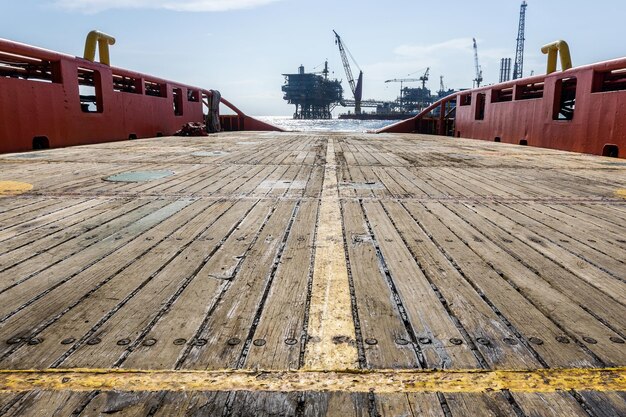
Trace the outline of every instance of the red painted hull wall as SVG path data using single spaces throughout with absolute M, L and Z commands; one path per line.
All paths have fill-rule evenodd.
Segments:
M 204 122 L 203 100 L 211 100 L 211 91 L 145 75 L 26 45 L 0 39 L 0 153 L 17 152 L 32 150 L 34 139 L 45 137 L 50 148 L 125 140 L 131 138 L 143 138 L 172 135 L 188 122 Z M 93 71 L 99 87 L 95 88 L 99 106 L 98 112 L 84 112 L 81 106 L 79 82 L 79 68 L 81 73 Z M 221 102 L 235 111 L 236 115 L 227 117 L 226 130 L 281 130 L 273 126 L 248 116 L 222 98 Z M 114 90 L 114 75 L 119 79 L 124 77 L 137 87 L 131 92 Z M 146 81 L 162 86 L 160 96 L 145 95 Z M 50 68 L 33 74 L 24 69 L 33 64 L 38 69 L 43 68 L 42 64 L 51 63 Z M 179 91 L 178 108 L 175 112 L 174 90 Z
M 420 132 L 420 120 L 427 120 L 429 111 L 451 100 L 456 100 L 455 136 L 493 141 L 497 136 L 502 142 L 518 144 L 524 140 L 531 146 L 602 155 L 608 145 L 617 146 L 621 158 L 626 157 L 626 88 L 615 91 L 601 91 L 598 87 L 599 77 L 606 73 L 620 74 L 623 69 L 626 73 L 626 58 L 544 75 L 532 77 L 461 92 L 451 97 L 445 98 L 414 118 L 396 124 L 381 130 L 381 132 Z M 576 102 L 573 120 L 554 120 L 555 105 L 558 107 L 558 81 L 572 78 L 576 78 Z M 543 83 L 543 98 L 519 99 L 517 92 L 525 85 Z M 476 120 L 476 114 L 479 94 L 485 94 L 484 120 Z M 496 98 L 499 90 L 513 88 L 513 100 L 500 102 Z M 471 104 L 464 106 L 462 96 L 471 95 Z M 437 119 L 430 119 L 435 123 L 440 123 Z
M 202 101 L 187 101 L 187 90 L 192 89 L 200 94 L 201 88 L 187 86 L 111 67 L 101 64 L 7 41 L 0 40 L 0 52 L 54 62 L 57 81 L 50 83 L 18 78 L 0 77 L 0 153 L 24 151 L 33 149 L 33 137 L 47 137 L 50 147 L 57 147 L 123 140 L 127 140 L 131 134 L 138 138 L 172 134 L 181 128 L 183 124 L 194 121 L 203 122 Z M 100 75 L 102 112 L 88 113 L 82 111 L 79 94 L 78 67 L 98 71 Z M 165 97 L 158 97 L 113 90 L 113 73 L 137 78 L 143 83 L 146 79 L 164 84 L 167 92 Z M 182 92 L 182 116 L 174 115 L 173 88 L 180 88 Z

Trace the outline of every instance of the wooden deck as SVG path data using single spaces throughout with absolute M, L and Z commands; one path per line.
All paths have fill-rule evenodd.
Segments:
M 0 156 L 0 228 L 0 416 L 178 416 L 626 416 L 626 176 L 626 161 L 511 145 L 417 135 L 314 133 L 227 133 L 204 138 L 159 138 Z M 145 182 L 111 182 L 103 179 L 120 172 L 170 170 L 173 175 Z M 536 372 L 543 376 L 533 383 L 527 375 L 516 385 L 505 380 L 516 372 Z M 557 370 L 575 371 L 583 368 L 580 379 L 559 377 Z M 169 371 L 130 374 L 118 373 L 115 369 Z M 609 372 L 608 377 L 584 379 L 594 372 Z M 497 378 L 501 386 L 475 378 Z M 406 382 L 395 383 L 394 371 Z M 426 378 L 421 386 L 410 378 Z M 79 367 L 80 373 L 62 373 Z

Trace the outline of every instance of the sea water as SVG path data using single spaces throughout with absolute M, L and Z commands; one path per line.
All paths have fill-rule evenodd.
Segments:
M 255 116 L 255 118 L 274 125 L 288 131 L 323 131 L 346 132 L 367 132 L 377 130 L 394 123 L 398 122 L 398 120 L 364 120 L 342 119 L 318 120 L 295 120 L 288 116 Z

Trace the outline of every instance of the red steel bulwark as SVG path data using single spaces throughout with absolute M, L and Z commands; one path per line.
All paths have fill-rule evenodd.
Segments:
M 520 79 L 508 82 L 460 92 L 439 101 L 416 116 L 383 129 L 379 132 L 453 134 L 458 137 L 488 140 L 615 157 L 626 158 L 626 58 L 614 60 L 545 75 Z M 444 107 L 456 101 L 456 113 L 454 120 L 432 117 L 432 110 Z
M 0 153 L 25 151 L 40 148 L 69 146 L 159 136 L 172 135 L 187 122 L 204 122 L 203 101 L 210 102 L 211 96 L 210 91 L 118 68 L 95 62 L 6 40 L 0 39 Z M 228 130 L 278 130 L 272 126 L 247 116 L 223 99 L 224 103 L 235 110 L 236 115 L 224 117 Z

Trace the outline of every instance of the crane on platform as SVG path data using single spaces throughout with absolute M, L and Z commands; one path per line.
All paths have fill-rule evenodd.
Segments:
M 394 79 L 386 80 L 385 83 L 396 82 L 404 83 L 405 82 L 418 82 L 422 80 L 418 78 L 402 78 L 400 79 Z
M 390 83 L 394 82 L 395 83 L 399 82 L 400 84 L 400 106 L 404 105 L 403 104 L 403 83 L 412 82 L 418 82 L 422 81 L 421 78 L 401 78 L 399 79 L 394 79 L 386 80 L 385 83 Z
M 474 59 L 476 78 L 473 80 L 475 87 L 479 87 L 483 80 L 482 70 L 479 64 L 478 57 L 478 52 L 477 43 L 475 38 L 473 38 Z
M 355 100 L 355 114 L 361 114 L 362 87 L 363 73 L 356 61 L 343 42 L 340 36 L 337 32 L 333 30 L 335 37 L 335 42 L 338 47 L 349 84 Z M 359 74 L 356 84 L 353 76 L 349 60 L 348 59 L 347 54 L 349 54 L 353 62 L 359 70 Z
M 519 20 L 516 53 L 515 61 L 513 71 L 513 79 L 523 78 L 523 65 L 524 53 L 525 31 L 525 18 L 526 14 L 527 2 L 523 0 L 520 9 L 520 15 Z
M 322 65 L 324 65 L 324 69 L 321 71 L 313 71 L 312 74 L 319 74 L 323 76 L 325 78 L 323 79 L 328 79 L 328 76 L 330 72 L 328 65 L 328 60 L 325 60 L 325 62 L 313 68 L 313 70 L 319 69 L 318 68 Z
M 429 73 L 430 69 L 431 68 L 427 67 L 424 72 L 422 76 L 420 76 L 418 80 L 421 82 L 422 82 L 422 89 L 423 89 L 427 88 L 425 86 L 426 83 L 429 79 Z M 418 70 L 418 71 L 408 74 L 408 76 L 410 76 L 417 73 L 422 71 L 422 69 Z
M 422 89 L 425 89 L 426 82 L 429 80 L 429 73 L 430 69 L 431 68 L 427 67 L 424 73 L 419 79 L 422 83 Z

